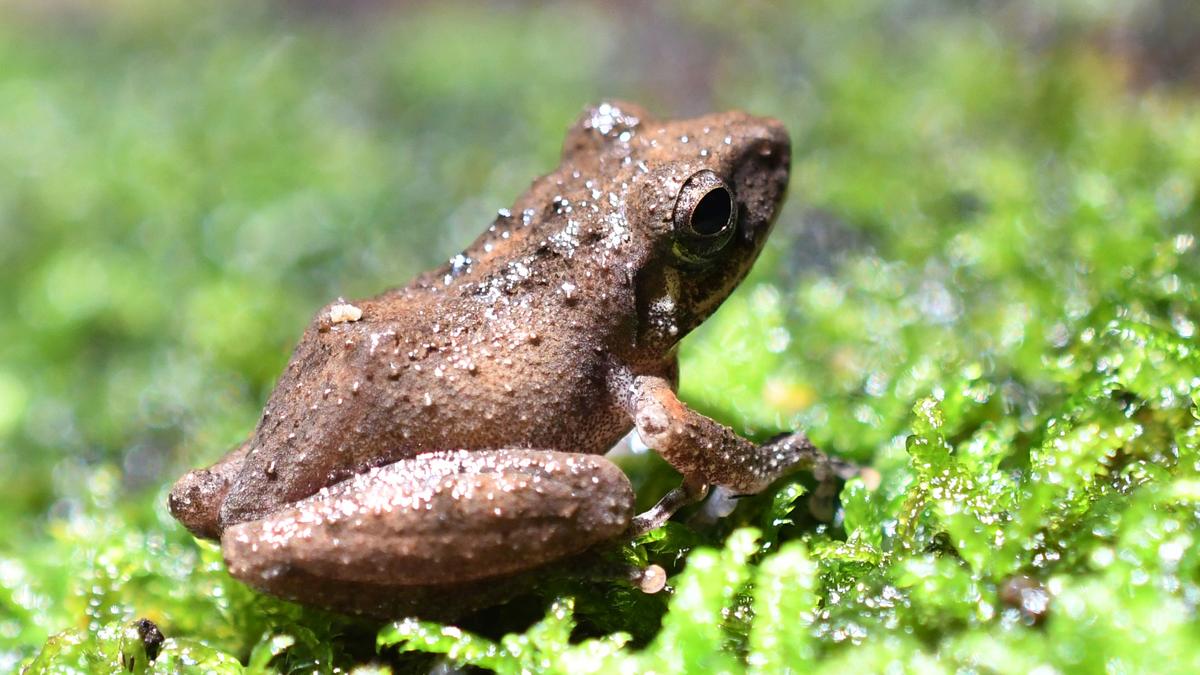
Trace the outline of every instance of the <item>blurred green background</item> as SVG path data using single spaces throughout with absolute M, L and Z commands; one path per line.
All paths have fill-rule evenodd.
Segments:
M 1022 649 L 1029 659 L 1008 666 L 1136 670 L 1140 659 L 1170 657 L 1189 667 L 1200 657 L 1194 605 L 1200 600 L 1193 548 L 1199 532 L 1195 507 L 1163 507 L 1147 486 L 1196 502 L 1195 322 L 1199 320 L 1196 189 L 1200 177 L 1200 6 L 1188 0 L 484 3 L 0 2 L 0 670 L 31 657 L 54 632 L 104 654 L 104 627 L 141 615 L 157 620 L 168 635 L 211 644 L 215 658 L 259 658 L 263 668 L 369 660 L 337 640 L 344 627 L 255 597 L 225 577 L 212 547 L 199 547 L 164 512 L 165 487 L 185 469 L 212 460 L 248 433 L 296 338 L 317 307 L 401 283 L 456 253 L 536 176 L 553 168 L 565 129 L 586 104 L 610 97 L 632 99 L 667 117 L 736 107 L 783 119 L 794 137 L 792 195 L 762 262 L 724 310 L 684 346 L 682 373 L 685 400 L 749 434 L 804 426 L 828 450 L 873 465 L 883 476 L 879 487 L 851 485 L 845 533 L 787 531 L 822 561 L 821 607 L 858 589 L 843 615 L 805 616 L 812 648 L 796 658 L 976 667 L 989 648 Z M 1052 634 L 1001 610 L 1005 581 L 1020 571 L 1096 599 Z M 1122 527 L 1161 528 L 1189 553 L 1184 561 L 1116 545 Z M 947 588 L 896 579 L 924 579 L 911 562 L 951 545 L 966 570 Z M 1105 630 L 1154 617 L 1164 623 L 1139 640 L 1125 635 L 1092 654 Z M 933 505 L 947 493 L 975 508 L 970 528 Z M 263 644 L 281 630 L 308 646 L 308 657 Z M 1113 555 L 1150 581 L 1107 580 Z M 654 636 L 616 620 L 591 619 L 597 627 Z M 897 606 L 879 589 L 921 587 Z M 1056 431 L 1080 423 L 1091 435 L 1063 440 Z M 931 484 L 943 469 L 962 479 L 953 486 Z M 1079 468 L 1077 485 L 1047 467 Z M 948 458 L 922 455 L 922 443 L 945 448 Z

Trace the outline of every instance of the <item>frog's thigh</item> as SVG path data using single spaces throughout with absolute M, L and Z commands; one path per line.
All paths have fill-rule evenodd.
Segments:
M 196 536 L 211 539 L 218 539 L 220 535 L 219 516 L 222 503 L 241 470 L 250 446 L 248 441 L 230 451 L 225 456 L 209 467 L 190 471 L 180 478 L 171 489 L 168 499 L 168 506 L 174 517 Z
M 619 468 L 601 456 L 530 450 L 434 452 L 378 468 L 337 484 L 264 519 L 242 523 L 226 529 L 222 537 L 223 551 L 231 573 L 254 586 L 297 598 L 301 593 L 292 582 L 312 578 L 392 586 L 423 586 L 463 583 L 527 570 L 576 553 L 621 534 L 631 523 L 635 497 L 628 479 Z

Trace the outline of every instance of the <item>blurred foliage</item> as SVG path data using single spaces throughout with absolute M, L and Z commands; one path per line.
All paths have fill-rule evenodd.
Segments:
M 398 7 L 113 1 L 5 5 L 0 12 L 0 284 L 0 475 L 0 669 L 39 672 L 418 671 L 441 659 L 502 671 L 732 671 L 1195 672 L 1200 669 L 1200 410 L 1198 203 L 1200 112 L 1179 45 L 1195 45 L 1199 18 L 1181 2 L 826 2 L 805 4 L 685 2 L 635 7 L 417 4 Z M 227 577 L 215 547 L 193 541 L 164 511 L 165 486 L 185 468 L 213 459 L 244 436 L 309 314 L 333 297 L 371 294 L 453 254 L 532 178 L 553 165 L 563 130 L 585 102 L 616 94 L 673 114 L 737 106 L 784 119 L 795 137 L 793 196 L 753 277 L 683 348 L 683 398 L 754 436 L 803 426 L 822 447 L 872 467 L 845 487 L 841 528 L 811 523 L 800 482 L 749 500 L 718 525 L 672 523 L 621 552 L 669 569 L 673 594 L 647 597 L 615 582 L 546 581 L 536 623 L 502 611 L 469 629 L 403 621 L 378 629 L 259 596 Z M 152 619 L 167 637 L 154 661 L 134 619 Z M 654 463 L 631 463 L 638 485 L 662 484 Z

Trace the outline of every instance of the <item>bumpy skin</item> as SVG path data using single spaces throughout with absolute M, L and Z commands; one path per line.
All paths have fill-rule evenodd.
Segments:
M 789 139 L 780 122 L 735 112 L 660 122 L 636 106 L 621 103 L 591 107 L 567 134 L 560 167 L 538 180 L 468 248 L 442 267 L 374 298 L 326 307 L 307 329 L 249 441 L 213 466 L 184 475 L 171 492 L 171 512 L 199 537 L 220 538 L 231 573 L 255 586 L 291 598 L 355 613 L 447 615 L 445 597 L 487 596 L 480 589 L 619 536 L 656 526 L 712 484 L 755 493 L 786 471 L 822 460 L 800 435 L 758 447 L 675 399 L 676 344 L 719 305 L 744 276 L 760 251 L 786 190 L 790 157 Z M 634 521 L 629 481 L 601 455 L 636 424 L 643 437 L 684 475 L 686 484 L 654 512 Z M 734 205 L 736 221 L 726 239 L 687 232 L 690 211 L 714 179 Z

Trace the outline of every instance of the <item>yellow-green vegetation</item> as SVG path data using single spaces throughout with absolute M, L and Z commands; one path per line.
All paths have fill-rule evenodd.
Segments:
M 501 671 L 630 672 L 1200 672 L 1200 351 L 1200 252 L 1200 92 L 1157 71 L 1152 48 L 1198 25 L 1188 3 L 1005 2 L 656 3 L 651 20 L 597 5 L 416 5 L 399 9 L 313 10 L 318 4 L 114 2 L 5 4 L 0 13 L 0 599 L 0 670 L 108 672 L 422 671 L 439 658 Z M 764 260 L 723 310 L 684 345 L 683 398 L 751 435 L 803 426 L 822 447 L 873 469 L 843 489 L 844 520 L 833 527 L 812 521 L 802 479 L 750 500 L 719 524 L 673 523 L 623 553 L 668 568 L 673 593 L 646 597 L 617 582 L 548 579 L 539 596 L 455 628 L 405 621 L 379 629 L 259 596 L 227 577 L 216 548 L 195 542 L 164 510 L 165 486 L 184 469 L 213 459 L 251 430 L 260 405 L 309 315 L 333 297 L 371 294 L 455 253 L 533 176 L 553 165 L 564 128 L 585 103 L 610 95 L 639 100 L 667 115 L 738 106 L 785 120 L 795 137 L 793 194 Z M 668 485 L 662 466 L 642 461 L 628 467 L 640 486 Z M 152 662 L 136 619 L 152 619 L 167 637 Z M 1176 13 L 1155 24 L 1158 4 Z

